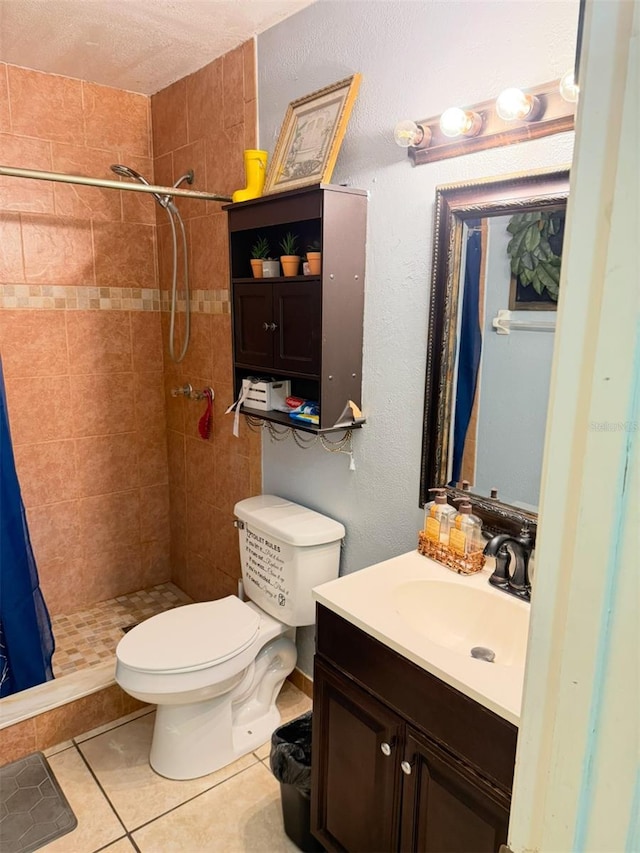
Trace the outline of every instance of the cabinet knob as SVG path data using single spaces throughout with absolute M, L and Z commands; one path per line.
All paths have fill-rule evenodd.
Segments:
M 269 331 L 270 326 L 269 325 L 267 322 L 263 322 L 262 327 L 265 332 L 268 331 Z
M 401 762 L 401 768 L 402 772 L 406 775 L 411 775 L 412 771 L 412 767 L 410 763 L 406 760 Z
M 277 328 L 278 328 L 277 323 L 273 322 L 269 325 L 269 328 L 271 332 L 275 332 Z
M 381 752 L 386 756 L 390 756 L 392 749 L 391 751 L 391 746 L 388 742 L 383 742 L 380 746 Z

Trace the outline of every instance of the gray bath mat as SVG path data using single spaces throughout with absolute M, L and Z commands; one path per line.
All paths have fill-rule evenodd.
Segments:
M 0 768 L 0 849 L 5 853 L 30 853 L 74 829 L 77 825 L 77 820 L 66 799 L 43 753 L 38 752 L 4 766 Z

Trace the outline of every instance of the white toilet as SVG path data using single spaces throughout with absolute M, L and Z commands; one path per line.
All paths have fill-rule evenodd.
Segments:
M 281 720 L 275 702 L 286 676 L 293 670 L 296 660 L 295 627 L 315 623 L 312 588 L 339 575 L 340 543 L 346 532 L 342 524 L 316 512 L 276 496 L 266 495 L 242 500 L 234 506 L 239 532 L 243 584 L 250 601 L 244 602 L 234 596 L 210 602 L 187 605 L 159 614 L 141 623 L 123 637 L 116 648 L 116 682 L 134 698 L 158 705 L 149 763 L 161 776 L 180 780 L 200 777 L 228 764 L 267 741 Z

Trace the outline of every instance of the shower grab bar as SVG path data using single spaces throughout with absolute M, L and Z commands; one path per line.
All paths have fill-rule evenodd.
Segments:
M 201 400 L 208 397 L 212 402 L 215 398 L 215 392 L 213 388 L 209 386 L 206 387 L 202 390 L 194 390 L 192 386 L 186 382 L 183 386 L 171 389 L 171 395 L 174 397 L 183 396 L 188 399 L 197 400 Z
M 507 309 L 499 309 L 497 315 L 492 321 L 492 325 L 498 335 L 509 335 L 512 329 L 531 331 L 555 332 L 556 326 L 555 322 L 550 321 L 530 320 L 515 320 L 511 319 L 511 311 Z
M 117 181 L 108 179 L 94 178 L 77 175 L 19 168 L 0 165 L 0 176 L 15 177 L 84 185 L 103 188 L 146 193 L 167 196 L 176 196 L 202 200 L 231 202 L 231 196 L 201 191 Z

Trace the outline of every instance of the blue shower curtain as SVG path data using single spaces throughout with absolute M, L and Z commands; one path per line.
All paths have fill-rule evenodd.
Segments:
M 454 485 L 460 481 L 464 448 L 475 396 L 481 354 L 482 336 L 479 321 L 479 291 L 481 264 L 481 234 L 478 229 L 468 233 L 459 348 L 457 385 L 455 400 L 452 479 L 449 485 Z M 467 222 L 469 228 L 478 228 L 480 224 L 480 220 Z
M 0 360 L 0 698 L 36 685 L 53 678 L 51 663 L 54 647 L 54 642 L 49 615 L 40 589 L 38 575 L 29 537 L 27 522 L 13 455 L 1 359 Z

